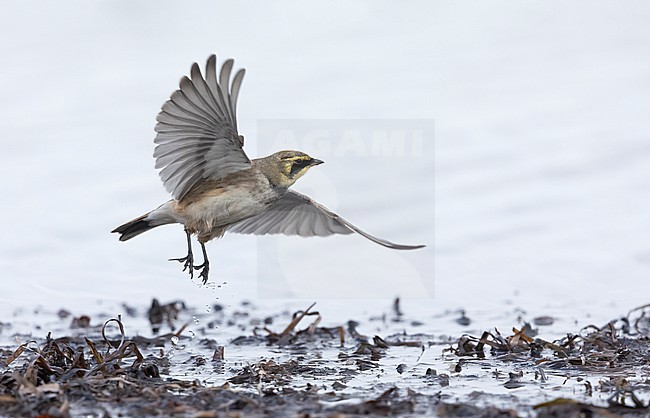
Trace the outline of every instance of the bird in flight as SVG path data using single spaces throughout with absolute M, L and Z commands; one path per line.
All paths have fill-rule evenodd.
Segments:
M 157 117 L 154 157 L 164 186 L 173 198 L 155 209 L 116 228 L 111 232 L 120 234 L 119 241 L 125 241 L 158 226 L 176 223 L 183 224 L 186 236 L 188 251 L 186 257 L 170 259 L 181 262 L 192 278 L 194 270 L 201 270 L 199 276 L 204 284 L 208 282 L 209 262 L 205 244 L 210 240 L 221 237 L 227 232 L 258 235 L 271 234 L 296 235 L 306 237 L 357 233 L 374 242 L 388 248 L 400 250 L 419 249 L 425 245 L 400 245 L 370 235 L 308 197 L 289 188 L 311 168 L 324 162 L 299 151 L 280 151 L 266 157 L 250 160 L 243 149 L 244 137 L 237 132 L 236 105 L 245 70 L 241 69 L 231 78 L 234 61 L 230 59 L 224 62 L 217 77 L 216 56 L 212 54 L 207 61 L 204 78 L 197 63 L 192 64 L 190 76 L 181 78 L 180 86 L 163 106 Z M 203 252 L 203 263 L 195 266 L 191 238 L 195 234 Z

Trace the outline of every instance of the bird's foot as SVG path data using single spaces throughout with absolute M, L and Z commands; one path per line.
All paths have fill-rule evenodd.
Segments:
M 202 280 L 203 285 L 207 284 L 208 278 L 209 268 L 209 264 L 207 261 L 202 264 L 198 266 L 194 266 L 195 271 L 196 270 L 201 270 L 199 276 Z
M 193 278 L 193 271 L 196 267 L 193 264 L 193 257 L 192 253 L 188 253 L 188 255 L 182 258 L 173 258 L 168 260 L 171 261 L 177 261 L 181 263 L 183 263 L 183 272 L 187 270 L 189 270 L 190 277 Z

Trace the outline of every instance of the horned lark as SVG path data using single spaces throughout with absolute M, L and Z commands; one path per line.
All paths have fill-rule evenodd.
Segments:
M 164 185 L 174 198 L 152 211 L 116 228 L 112 232 L 120 234 L 119 241 L 125 241 L 160 225 L 179 223 L 184 225 L 187 240 L 188 254 L 184 257 L 169 260 L 182 262 L 191 277 L 194 269 L 199 270 L 204 284 L 208 281 L 209 263 L 205 243 L 228 232 L 259 235 L 268 234 L 298 235 L 305 237 L 357 233 L 378 244 L 392 249 L 407 250 L 420 248 L 424 245 L 399 245 L 370 235 L 306 196 L 288 189 L 311 168 L 324 162 L 299 151 L 280 151 L 264 158 L 250 160 L 243 150 L 244 139 L 237 131 L 236 105 L 245 70 L 241 68 L 230 82 L 234 60 L 224 61 L 218 78 L 216 68 L 216 55 L 208 58 L 204 78 L 196 62 L 191 66 L 191 78 L 182 77 L 179 88 L 162 107 L 157 119 L 154 157 Z M 193 234 L 197 236 L 203 255 L 203 264 L 194 266 L 191 238 Z

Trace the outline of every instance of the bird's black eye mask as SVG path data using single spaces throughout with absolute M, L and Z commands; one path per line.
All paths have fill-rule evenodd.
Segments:
M 295 176 L 297 174 L 301 171 L 306 167 L 309 167 L 311 164 L 311 159 L 307 159 L 305 160 L 300 160 L 294 161 L 292 165 L 291 166 L 291 177 Z
M 305 168 L 310 166 L 312 160 L 310 159 L 299 159 L 301 160 L 297 160 L 293 161 L 292 166 L 290 172 L 290 176 L 293 177 Z

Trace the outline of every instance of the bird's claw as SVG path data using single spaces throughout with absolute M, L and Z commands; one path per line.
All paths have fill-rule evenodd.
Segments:
M 196 266 L 192 267 L 196 270 L 202 269 L 198 277 L 202 279 L 202 281 L 203 285 L 207 284 L 208 280 L 209 267 L 209 263 L 208 262 L 204 262 L 203 264 Z
M 168 260 L 171 261 L 177 261 L 181 263 L 183 263 L 183 273 L 187 270 L 189 270 L 190 277 L 193 278 L 193 271 L 196 267 L 193 264 L 193 258 L 192 254 L 188 254 L 187 256 L 180 258 L 173 258 Z

